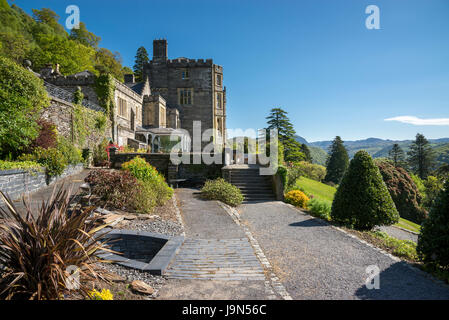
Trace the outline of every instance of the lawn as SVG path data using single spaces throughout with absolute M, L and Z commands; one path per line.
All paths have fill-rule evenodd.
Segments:
M 314 180 L 309 179 L 304 177 L 302 177 L 297 180 L 295 185 L 298 189 L 302 189 L 306 194 L 311 195 L 318 199 L 327 201 L 332 202 L 336 191 L 336 188 L 327 185 Z
M 304 177 L 300 177 L 296 182 L 295 187 L 304 191 L 306 194 L 311 195 L 318 199 L 327 201 L 332 202 L 336 191 L 336 188 L 327 185 L 314 180 L 309 179 Z M 402 218 L 400 220 L 395 226 L 396 226 L 415 232 L 419 233 L 421 227 L 417 224 Z

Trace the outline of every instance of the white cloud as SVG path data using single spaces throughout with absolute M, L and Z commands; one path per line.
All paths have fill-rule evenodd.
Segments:
M 403 123 L 421 126 L 449 126 L 449 118 L 445 118 L 425 119 L 421 119 L 417 117 L 413 116 L 398 116 L 400 117 L 396 117 L 385 119 L 385 121 L 395 121 Z

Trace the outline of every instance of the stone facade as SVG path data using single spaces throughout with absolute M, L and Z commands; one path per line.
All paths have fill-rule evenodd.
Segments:
M 181 58 L 169 60 L 167 56 L 167 40 L 155 40 L 153 43 L 153 59 L 145 66 L 144 74 L 149 78 L 152 92 L 160 94 L 165 99 L 167 107 L 179 110 L 181 124 L 182 128 L 187 130 L 192 138 L 193 136 L 193 121 L 201 121 L 203 132 L 208 129 L 216 129 L 223 135 L 226 131 L 226 90 L 223 86 L 223 69 L 221 66 L 214 64 L 212 59 L 205 60 L 201 59 L 197 60 L 193 59 Z

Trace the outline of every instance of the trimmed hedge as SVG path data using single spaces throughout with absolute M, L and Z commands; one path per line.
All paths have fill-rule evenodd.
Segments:
M 368 153 L 364 150 L 357 152 L 351 161 L 348 169 L 335 195 L 332 208 L 331 215 L 332 220 L 343 224 L 351 228 L 362 230 L 369 230 L 376 226 L 383 225 L 390 225 L 399 222 L 399 214 L 384 182 L 379 170 Z
M 295 207 L 299 207 L 305 209 L 307 209 L 307 204 L 309 200 L 308 196 L 303 192 L 299 190 L 293 190 L 288 192 L 285 196 L 285 202 L 294 205 Z
M 218 200 L 223 202 L 229 205 L 234 207 L 239 205 L 243 202 L 244 198 L 240 190 L 235 186 L 227 182 L 222 178 L 217 178 L 219 179 L 206 181 L 205 185 L 201 190 L 203 196 L 208 199 L 213 200 Z

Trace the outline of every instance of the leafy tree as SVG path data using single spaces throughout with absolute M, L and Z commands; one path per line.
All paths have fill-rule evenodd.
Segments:
M 0 56 L 0 157 L 4 158 L 9 155 L 16 157 L 39 135 L 39 128 L 37 121 L 40 116 L 40 111 L 49 104 L 48 96 L 42 81 L 29 71 L 6 58 Z
M 71 31 L 69 38 L 78 42 L 84 45 L 85 46 L 89 46 L 95 48 L 97 48 L 101 40 L 101 38 L 92 33 L 87 30 L 85 23 L 81 22 L 80 21 L 79 27 L 78 29 L 74 28 Z
M 49 63 L 55 64 L 59 62 L 61 73 L 65 75 L 76 73 L 81 71 L 88 70 L 96 73 L 94 66 L 95 51 L 93 48 L 85 46 L 75 41 L 62 37 L 54 35 L 45 35 L 41 34 L 37 39 L 39 46 L 31 53 L 33 64 L 38 70 Z
M 149 62 L 149 58 L 147 50 L 143 46 L 139 48 L 138 47 L 137 53 L 135 57 L 134 73 L 136 78 L 136 81 L 143 81 L 143 73 L 145 64 Z
M 401 167 L 396 167 L 388 161 L 376 159 L 375 163 L 379 169 L 384 181 L 401 217 L 419 224 L 427 217 L 427 212 L 421 206 L 423 199 L 414 181 L 407 172 L 406 170 Z
M 347 168 L 349 164 L 349 157 L 346 149 L 341 138 L 337 136 L 332 143 L 329 149 L 329 155 L 326 164 L 327 173 L 324 182 L 331 182 L 335 184 L 339 184 L 344 175 Z
M 389 152 L 389 158 L 393 163 L 395 167 L 402 166 L 404 165 L 405 161 L 405 154 L 401 147 L 400 148 L 399 144 L 394 144 L 392 148 Z
M 343 178 L 334 198 L 331 214 L 332 220 L 353 228 L 360 230 L 369 230 L 376 226 L 383 225 L 390 225 L 398 222 L 399 218 L 398 212 L 387 188 L 377 167 L 368 153 L 362 150 L 356 153 L 354 157 L 351 161 L 347 171 Z
M 3 33 L 3 31 L 0 35 L 0 45 L 1 43 L 0 51 L 0 55 L 2 55 L 9 58 L 15 62 L 21 64 L 25 58 L 27 53 L 29 50 L 29 44 L 27 40 L 20 34 L 8 33 Z
M 449 239 L 449 179 L 445 184 L 444 188 L 440 193 L 437 201 L 430 211 L 428 219 L 425 220 L 422 225 L 421 232 L 418 238 L 417 252 L 421 259 L 425 262 L 435 263 L 443 267 L 449 267 L 449 245 L 448 247 Z
M 95 69 L 100 73 L 108 73 L 113 75 L 117 80 L 123 81 L 124 75 L 122 68 L 121 60 L 121 56 L 118 52 L 114 53 L 104 48 L 100 48 L 95 54 Z
M 34 19 L 38 22 L 45 24 L 52 28 L 54 32 L 58 35 L 65 36 L 67 36 L 67 32 L 64 30 L 63 26 L 58 23 L 59 18 L 60 18 L 55 12 L 48 8 L 44 8 L 40 10 L 36 9 L 32 9 Z
M 268 125 L 268 130 L 277 129 L 278 133 L 278 138 L 284 147 L 284 155 L 285 161 L 292 162 L 302 161 L 305 160 L 305 156 L 301 149 L 301 144 L 295 140 L 296 133 L 288 117 L 287 112 L 280 108 L 274 108 L 270 111 L 270 115 L 266 118 Z
M 423 135 L 418 133 L 415 140 L 410 147 L 408 162 L 413 172 L 418 175 L 421 179 L 425 179 L 429 174 L 434 164 L 435 157 L 432 149 L 428 140 Z

